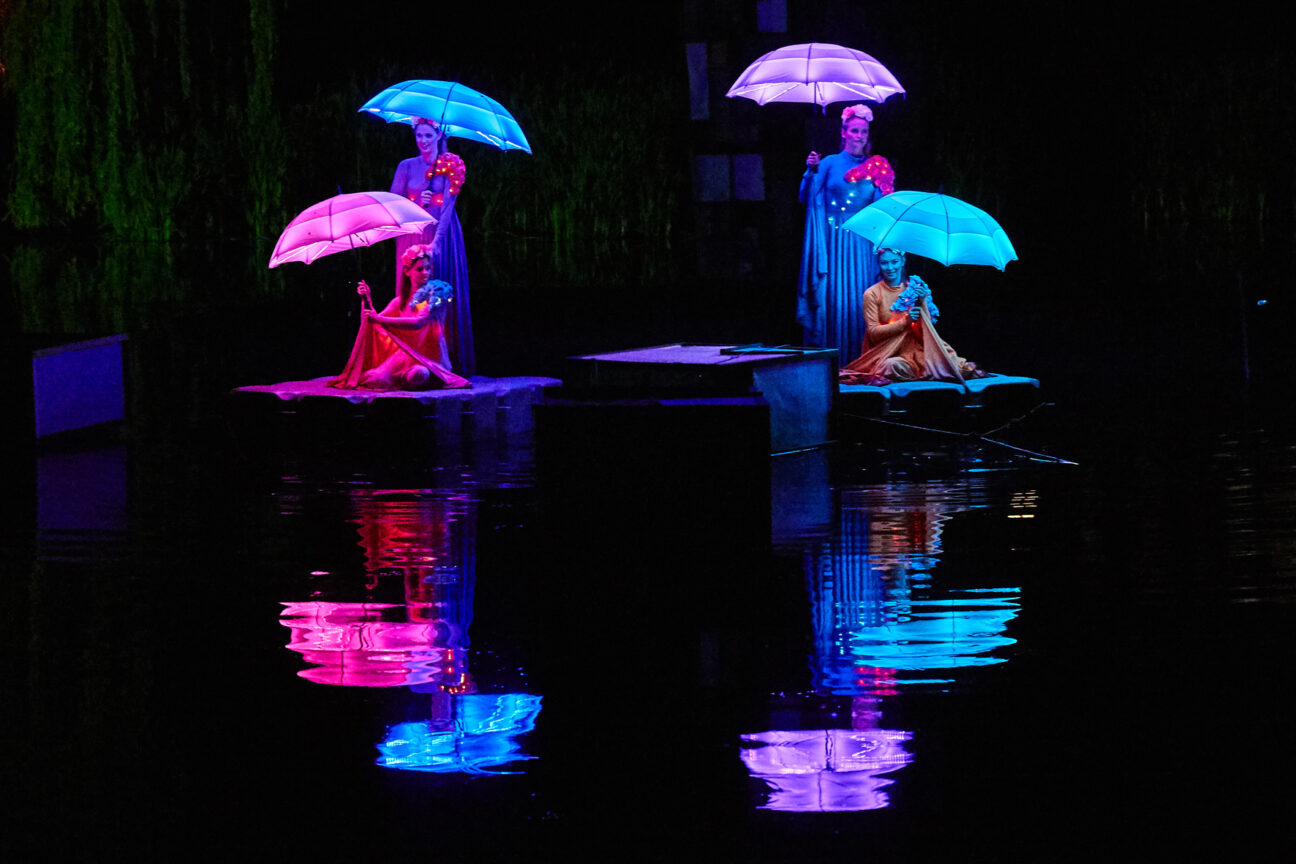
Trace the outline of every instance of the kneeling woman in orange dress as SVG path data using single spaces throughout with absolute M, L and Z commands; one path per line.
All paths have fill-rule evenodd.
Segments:
M 904 278 L 905 252 L 882 247 L 877 253 L 881 280 L 868 288 L 863 295 L 865 330 L 863 353 L 841 369 L 839 378 L 842 383 L 882 385 L 900 381 L 933 380 L 958 382 L 987 375 L 972 363 L 958 356 L 952 347 L 939 337 L 934 325 L 940 315 L 929 289 L 919 277 Z
M 427 245 L 414 245 L 405 250 L 394 299 L 379 314 L 368 304 L 363 311 L 363 320 L 347 365 L 339 377 L 329 382 L 329 386 L 346 389 L 415 390 L 470 387 L 470 382 L 450 370 L 444 331 L 447 304 L 453 294 L 448 283 L 431 280 L 432 266 Z M 368 301 L 369 287 L 362 280 L 357 290 Z

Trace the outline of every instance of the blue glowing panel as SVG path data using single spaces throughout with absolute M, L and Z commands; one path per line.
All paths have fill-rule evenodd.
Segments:
M 32 372 L 36 437 L 122 420 L 125 410 L 122 351 L 121 344 L 127 337 L 120 335 L 35 351 L 32 356 Z

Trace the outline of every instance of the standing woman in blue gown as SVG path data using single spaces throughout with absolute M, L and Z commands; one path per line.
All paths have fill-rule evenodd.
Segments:
M 453 285 L 453 296 L 446 312 L 445 333 L 452 369 L 465 378 L 476 373 L 469 296 L 468 270 L 463 234 L 455 209 L 455 204 L 465 178 L 465 167 L 461 158 L 447 150 L 446 135 L 436 121 L 416 117 L 412 127 L 419 155 L 399 162 L 389 191 L 408 198 L 439 220 L 421 233 L 400 235 L 396 241 L 397 273 L 401 272 L 403 252 L 413 244 L 426 244 L 430 247 L 433 270 L 432 277 Z
M 865 333 L 862 302 L 864 289 L 879 280 L 873 245 L 858 234 L 840 229 L 842 223 L 867 205 L 894 190 L 894 174 L 887 159 L 871 154 L 869 131 L 873 116 L 869 107 L 858 103 L 843 110 L 841 130 L 842 148 L 839 153 L 823 157 L 812 151 L 808 156 L 798 198 L 807 206 L 796 318 L 803 328 L 805 345 L 838 349 L 840 366 L 862 353 Z

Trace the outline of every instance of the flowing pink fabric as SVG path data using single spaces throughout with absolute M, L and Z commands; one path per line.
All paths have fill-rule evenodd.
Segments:
M 407 389 L 446 389 L 471 387 L 470 381 L 451 371 L 446 363 L 444 322 L 434 318 L 418 330 L 396 330 L 369 320 L 363 320 L 347 364 L 340 376 L 329 382 L 330 387 L 345 389 L 400 390 Z M 385 316 L 418 317 L 425 309 L 425 303 L 400 308 L 399 298 L 394 298 L 382 312 Z M 430 372 L 429 382 L 418 388 L 409 387 L 403 377 L 419 365 Z M 366 379 L 366 373 L 385 367 L 380 377 Z

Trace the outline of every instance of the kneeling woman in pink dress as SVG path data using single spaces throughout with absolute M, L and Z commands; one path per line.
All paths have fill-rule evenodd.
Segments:
M 339 377 L 329 382 L 329 386 L 343 389 L 414 390 L 470 387 L 469 381 L 451 371 L 445 337 L 445 320 L 453 289 L 448 283 L 433 280 L 429 248 L 425 245 L 414 245 L 405 250 L 397 282 L 396 297 L 378 314 L 368 302 L 370 288 L 362 281 L 357 290 L 365 297 L 362 323 L 346 367 Z
M 840 371 L 841 383 L 881 385 L 900 381 L 933 380 L 956 382 L 987 376 L 976 365 L 957 355 L 954 349 L 939 336 L 934 326 L 940 314 L 926 284 L 917 276 L 904 278 L 905 252 L 882 247 L 877 253 L 881 280 L 868 288 L 863 294 L 863 314 L 865 325 L 865 336 L 862 353 Z

